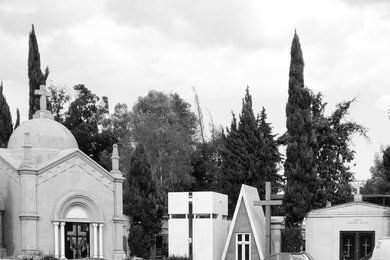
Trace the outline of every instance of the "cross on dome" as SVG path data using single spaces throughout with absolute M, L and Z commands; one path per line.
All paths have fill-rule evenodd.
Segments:
M 40 85 L 40 89 L 35 90 L 35 95 L 39 95 L 40 97 L 40 110 L 47 110 L 47 101 L 46 97 L 51 97 L 51 93 L 50 92 L 46 90 L 46 86 L 44 85 Z
M 50 91 L 47 90 L 45 85 L 40 85 L 40 88 L 34 91 L 35 95 L 39 95 L 40 97 L 40 106 L 38 112 L 37 110 L 33 116 L 33 118 L 49 118 L 53 119 L 53 116 L 50 111 L 47 110 L 47 101 L 46 97 L 50 97 L 52 96 L 50 92 Z

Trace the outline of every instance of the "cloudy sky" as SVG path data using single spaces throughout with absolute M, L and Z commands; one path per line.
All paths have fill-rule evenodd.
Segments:
M 209 112 L 217 125 L 228 126 L 231 120 L 231 111 L 239 113 L 246 86 L 249 85 L 256 113 L 264 106 L 276 133 L 282 134 L 285 130 L 285 105 L 287 100 L 289 53 L 294 30 L 299 34 L 305 62 L 305 84 L 312 90 L 323 93 L 330 113 L 338 102 L 353 98 L 358 100 L 353 106 L 349 117 L 367 127 L 370 143 L 359 137 L 354 138 L 353 143 L 357 152 L 353 169 L 358 179 L 370 178 L 369 168 L 380 146 L 390 144 L 390 122 L 387 111 L 390 107 L 390 0 L 335 0 L 319 1 L 305 0 L 287 1 L 182 0 L 97 0 L 23 1 L 1 0 L 0 8 L 0 77 L 4 85 L 4 93 L 15 117 L 17 106 L 21 111 L 22 121 L 27 119 L 28 107 L 28 80 L 27 73 L 28 33 L 34 23 L 40 49 L 42 66 L 48 65 L 51 72 L 47 83 L 71 89 L 73 85 L 82 83 L 99 96 L 108 95 L 112 107 L 118 102 L 127 104 L 131 107 L 139 96 L 144 96 L 152 89 L 178 93 L 187 101 L 193 103 L 194 97 L 192 87 L 198 92 L 205 120 L 209 121 Z

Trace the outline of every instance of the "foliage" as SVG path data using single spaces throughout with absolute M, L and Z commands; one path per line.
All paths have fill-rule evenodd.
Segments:
M 283 252 L 301 252 L 303 248 L 304 242 L 303 243 L 302 231 L 300 227 L 286 226 L 286 228 L 282 231 L 283 243 Z
M 193 180 L 190 174 L 191 170 L 190 160 L 194 147 L 194 141 L 196 130 L 196 116 L 190 110 L 190 104 L 186 102 L 177 94 L 168 94 L 151 90 L 146 97 L 139 97 L 130 114 L 131 122 L 131 134 L 135 142 L 143 144 L 150 163 L 153 178 L 156 182 L 162 195 L 165 199 L 167 191 L 181 191 L 187 189 Z
M 313 115 L 313 128 L 316 135 L 316 146 L 315 150 L 316 166 L 319 179 L 318 182 L 318 190 L 317 199 L 315 207 L 324 207 L 328 201 L 333 205 L 347 202 L 350 198 L 352 191 L 350 183 L 354 178 L 353 174 L 350 170 L 350 164 L 354 158 L 355 151 L 351 149 L 350 144 L 353 134 L 359 134 L 366 137 L 366 129 L 357 123 L 345 118 L 348 115 L 350 107 L 355 100 L 354 99 L 340 103 L 336 106 L 336 110 L 329 116 L 325 116 L 324 112 L 326 105 L 322 101 L 322 94 L 317 94 L 313 99 L 312 111 Z
M 286 225 L 299 226 L 305 216 L 312 208 L 312 206 L 316 200 L 317 178 L 315 169 L 314 136 L 312 131 L 311 110 L 311 93 L 304 85 L 304 75 L 303 77 L 304 61 L 298 35 L 295 32 L 291 48 L 291 59 L 289 77 L 288 101 L 286 106 L 287 128 L 287 134 L 284 139 L 287 143 L 286 154 L 286 159 L 284 163 L 284 174 L 287 182 L 284 197 L 284 203 L 286 218 Z
M 385 151 L 388 155 L 390 151 L 389 147 L 385 148 L 382 147 L 380 151 L 380 152 L 375 154 L 374 162 L 374 166 L 370 167 L 371 178 L 366 181 L 365 185 L 361 189 L 361 193 L 364 194 L 389 194 L 390 190 L 390 184 L 387 179 L 383 162 Z
M 36 110 L 42 109 L 46 109 L 51 110 L 50 103 L 48 101 L 48 108 L 39 108 L 39 96 L 35 96 L 35 90 L 39 89 L 41 85 L 46 85 L 46 80 L 49 74 L 49 70 L 47 66 L 43 75 L 41 68 L 40 55 L 37 41 L 34 28 L 32 24 L 32 30 L 29 34 L 29 42 L 28 63 L 28 67 L 29 89 L 29 111 L 28 118 L 31 119 Z
M 6 148 L 10 137 L 13 131 L 13 127 L 11 114 L 10 111 L 9 106 L 3 93 L 3 84 L 1 81 L 0 86 L 0 148 Z
M 65 119 L 65 108 L 69 103 L 71 99 L 69 94 L 67 90 L 64 88 L 54 87 L 56 86 L 52 85 L 48 88 L 51 93 L 51 110 L 54 116 L 54 120 L 55 120 L 61 123 L 64 123 Z
M 131 220 L 130 235 L 128 239 L 132 257 L 134 255 L 149 259 L 150 253 L 150 249 L 154 243 L 155 235 L 161 231 L 161 221 L 163 214 L 163 209 L 158 198 L 155 182 L 152 178 L 152 174 L 150 169 L 150 165 L 146 156 L 145 150 L 142 144 L 138 144 L 133 153 L 130 160 L 130 169 L 127 175 L 124 192 L 124 196 L 123 200 L 124 204 L 124 214 L 128 216 Z
M 102 161 L 103 158 L 108 158 L 105 156 L 100 156 L 104 153 L 109 155 L 112 151 L 112 145 L 116 140 L 110 131 L 100 131 L 103 120 L 108 113 L 108 99 L 104 96 L 101 103 L 99 97 L 94 94 L 82 84 L 80 84 L 73 87 L 77 93 L 77 98 L 70 104 L 65 116 L 64 125 L 71 131 L 78 143 L 80 149 L 101 165 L 109 170 L 107 161 Z
M 227 129 L 227 134 L 224 138 L 224 148 L 222 152 L 222 173 L 220 177 L 220 186 L 221 192 L 227 194 L 229 202 L 228 211 L 232 216 L 242 183 L 256 187 L 259 191 L 261 197 L 265 195 L 265 181 L 271 181 L 275 190 L 280 186 L 281 177 L 277 173 L 277 167 L 281 160 L 278 150 L 278 146 L 271 131 L 270 124 L 266 122 L 266 113 L 264 108 L 260 116 L 255 117 L 252 107 L 252 98 L 249 92 L 249 88 L 247 88 L 245 96 L 242 103 L 242 109 L 239 118 L 238 125 L 234 113 L 230 129 Z
M 194 191 L 213 191 L 218 190 L 218 182 L 221 174 L 222 166 L 222 161 L 221 154 L 223 147 L 223 140 L 222 133 L 218 133 L 217 135 L 210 140 L 203 143 L 198 143 L 194 152 L 192 155 L 191 163 L 193 170 L 191 174 L 195 179 L 195 181 L 192 185 L 191 190 Z
M 16 114 L 17 116 L 14 128 L 15 130 L 20 124 L 20 112 L 18 107 L 16 110 Z

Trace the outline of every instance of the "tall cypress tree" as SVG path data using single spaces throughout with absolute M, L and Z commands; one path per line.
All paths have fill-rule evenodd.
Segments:
M 242 184 L 250 185 L 257 188 L 262 197 L 265 193 L 265 181 L 271 181 L 275 187 L 279 186 L 280 177 L 277 177 L 277 165 L 280 161 L 280 156 L 277 149 L 277 145 L 271 132 L 270 126 L 266 121 L 265 109 L 260 119 L 255 117 L 252 106 L 252 98 L 249 92 L 249 88 L 247 88 L 245 96 L 242 103 L 242 109 L 239 118 L 238 125 L 234 114 L 230 129 L 227 129 L 227 134 L 225 137 L 225 147 L 222 153 L 222 175 L 221 177 L 222 187 L 221 191 L 229 195 L 229 215 L 233 214 L 238 195 Z
M 18 108 L 17 107 L 16 114 L 17 116 L 14 128 L 15 130 L 20 124 L 20 112 Z
M 5 97 L 3 94 L 3 84 L 1 81 L 0 88 L 0 148 L 4 148 L 7 147 L 8 141 L 13 131 L 12 119 L 9 107 Z
M 41 68 L 40 55 L 39 50 L 34 28 L 34 25 L 32 25 L 32 30 L 29 34 L 29 42 L 28 65 L 29 89 L 29 111 L 28 118 L 31 119 L 36 110 L 42 109 L 46 109 L 51 110 L 50 102 L 47 102 L 49 108 L 39 108 L 39 96 L 35 96 L 35 90 L 39 89 L 40 85 L 46 85 L 46 80 L 49 74 L 49 70 L 47 66 L 43 75 Z
M 282 187 L 282 176 L 278 174 L 278 166 L 281 161 L 281 155 L 278 149 L 279 145 L 276 139 L 276 135 L 272 133 L 272 129 L 271 124 L 267 122 L 267 117 L 266 110 L 263 106 L 259 119 L 259 132 L 261 136 L 259 148 L 257 149 L 258 157 L 262 162 L 259 166 L 265 177 L 265 181 L 268 181 L 272 183 L 272 192 L 277 193 Z
M 317 185 L 317 178 L 315 169 L 314 146 L 314 138 L 311 119 L 311 93 L 304 85 L 304 77 L 303 73 L 304 67 L 304 62 L 301 47 L 298 36 L 295 32 L 291 48 L 291 59 L 289 77 L 288 101 L 286 106 L 287 128 L 287 140 L 286 159 L 284 165 L 284 174 L 287 180 L 284 197 L 284 202 L 286 221 L 287 226 L 295 227 L 299 227 L 307 212 L 310 211 L 315 200 Z

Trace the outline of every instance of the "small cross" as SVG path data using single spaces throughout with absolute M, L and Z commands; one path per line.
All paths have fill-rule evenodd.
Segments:
M 38 110 L 47 110 L 47 101 L 46 97 L 51 97 L 51 95 L 50 91 L 47 91 L 45 85 L 40 85 L 40 89 L 39 90 L 35 90 L 35 95 L 39 95 L 40 97 L 40 109 Z
M 350 255 L 350 247 L 352 247 L 352 245 L 350 239 L 347 239 L 347 243 L 345 245 L 347 248 L 347 257 L 351 256 Z
M 363 244 L 361 245 L 364 247 L 365 251 L 365 255 L 367 255 L 368 249 L 368 247 L 371 245 L 369 244 L 367 239 L 365 239 Z
M 270 182 L 266 182 L 266 189 L 265 200 L 261 201 L 256 201 L 254 202 L 254 206 L 265 206 L 266 212 L 266 253 L 267 255 L 271 253 L 271 206 L 278 205 L 282 205 L 283 201 L 281 200 L 272 200 L 271 197 L 271 184 Z

